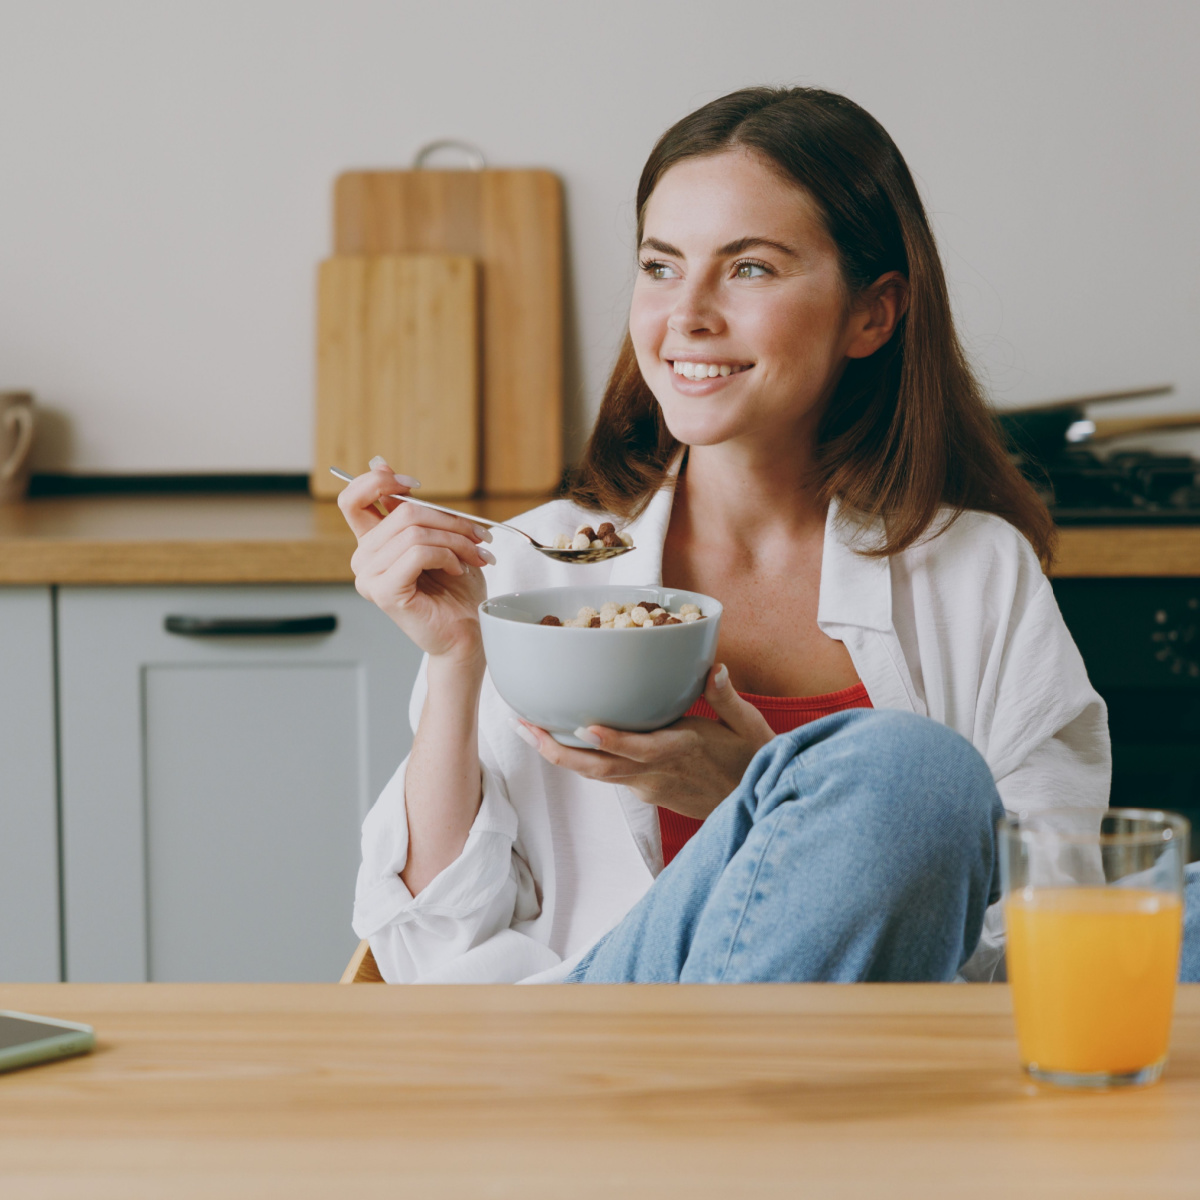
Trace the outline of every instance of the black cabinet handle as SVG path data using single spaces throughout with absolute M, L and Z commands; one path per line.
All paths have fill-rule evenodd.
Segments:
M 164 625 L 166 632 L 177 635 L 194 637 L 295 636 L 332 633 L 336 630 L 338 622 L 335 614 L 310 616 L 259 618 L 255 617 L 233 618 L 211 618 L 175 615 L 165 616 Z

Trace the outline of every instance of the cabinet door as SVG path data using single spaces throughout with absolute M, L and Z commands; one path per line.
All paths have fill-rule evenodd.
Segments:
M 421 656 L 391 622 L 348 587 L 64 588 L 59 593 L 60 686 L 66 974 L 69 980 L 335 980 L 356 944 L 349 925 L 363 816 L 411 744 L 406 707 Z M 273 633 L 211 633 L 212 621 L 283 621 Z M 315 632 L 296 618 L 321 618 Z
M 60 979 L 58 835 L 54 692 L 53 609 L 50 589 L 43 587 L 0 587 L 0 982 L 48 982 Z

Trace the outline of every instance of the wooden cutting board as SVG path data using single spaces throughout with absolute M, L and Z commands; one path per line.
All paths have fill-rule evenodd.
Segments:
M 334 497 L 343 486 L 327 469 L 335 464 L 357 475 L 374 455 L 383 455 L 395 471 L 416 476 L 423 484 L 422 494 L 464 498 L 479 488 L 478 281 L 476 263 L 466 256 L 439 254 L 336 256 L 320 264 L 318 278 L 317 392 L 316 453 L 310 488 L 316 497 Z
M 334 193 L 334 250 L 338 255 L 441 252 L 473 256 L 480 264 L 481 277 L 483 489 L 486 494 L 543 494 L 559 486 L 562 469 L 562 201 L 560 180 L 550 172 L 538 170 L 432 170 L 352 171 L 338 177 Z

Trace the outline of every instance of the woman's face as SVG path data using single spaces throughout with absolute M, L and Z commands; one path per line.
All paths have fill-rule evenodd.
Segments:
M 686 445 L 710 445 L 733 440 L 786 440 L 811 433 L 849 355 L 856 354 L 860 322 L 853 322 L 836 250 L 807 192 L 784 178 L 754 152 L 741 149 L 679 162 L 661 177 L 646 207 L 639 273 L 631 306 L 630 331 L 642 376 L 659 402 L 672 435 Z

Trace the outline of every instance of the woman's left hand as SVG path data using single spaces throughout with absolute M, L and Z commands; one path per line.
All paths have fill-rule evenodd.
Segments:
M 597 750 L 583 750 L 560 745 L 545 731 L 524 721 L 519 723 L 545 760 L 588 778 L 624 785 L 646 802 L 698 819 L 705 819 L 738 784 L 755 753 L 775 736 L 760 713 L 740 697 L 730 683 L 727 669 L 719 664 L 710 672 L 704 695 L 721 721 L 685 717 L 665 729 L 645 734 L 625 732 L 598 726 L 576 731 L 576 736 L 595 743 Z

